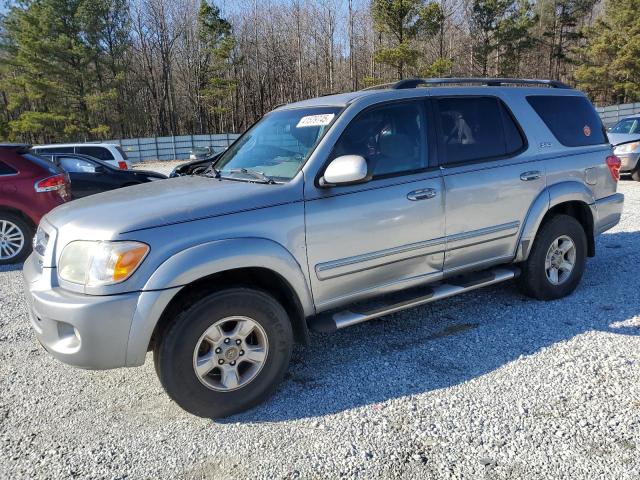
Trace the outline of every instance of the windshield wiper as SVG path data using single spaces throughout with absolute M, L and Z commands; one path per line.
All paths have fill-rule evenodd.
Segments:
M 224 173 L 235 174 L 242 174 L 249 175 L 259 180 L 263 183 L 272 184 L 276 183 L 272 178 L 266 175 L 262 172 L 256 170 L 245 168 L 235 168 Z
M 220 171 L 216 169 L 213 165 L 210 165 L 201 175 L 206 176 L 214 178 L 220 178 Z

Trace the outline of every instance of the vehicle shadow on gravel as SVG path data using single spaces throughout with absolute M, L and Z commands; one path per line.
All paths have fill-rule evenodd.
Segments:
M 614 334 L 640 335 L 640 307 L 639 268 L 636 263 L 640 232 L 623 232 L 600 236 L 596 257 L 588 260 L 586 271 L 578 289 L 568 298 L 550 302 L 535 301 L 520 294 L 512 282 L 482 289 L 449 299 L 389 316 L 328 335 L 313 334 L 309 348 L 296 347 L 287 377 L 272 399 L 249 412 L 232 417 L 229 422 L 274 422 L 321 416 L 361 407 L 377 408 L 377 403 L 461 384 L 495 370 L 508 363 L 589 331 L 602 331 Z
M 9 272 L 18 271 L 22 270 L 23 266 L 23 263 L 18 263 L 16 264 L 0 265 L 0 272 Z

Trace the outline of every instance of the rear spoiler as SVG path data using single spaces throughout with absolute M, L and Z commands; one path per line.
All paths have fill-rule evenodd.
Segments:
M 1 149 L 5 149 L 13 151 L 19 154 L 23 154 L 29 152 L 32 146 L 33 145 L 25 144 L 1 144 L 0 142 L 0 147 Z

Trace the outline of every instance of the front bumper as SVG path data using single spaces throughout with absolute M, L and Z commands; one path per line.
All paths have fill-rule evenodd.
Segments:
M 87 295 L 68 291 L 58 286 L 55 268 L 40 268 L 36 254 L 32 254 L 24 264 L 23 276 L 30 321 L 38 340 L 51 355 L 64 363 L 87 369 L 109 369 L 143 364 L 153 329 L 164 309 L 178 289 L 147 292 L 135 292 L 103 296 Z
M 608 230 L 618 224 L 620 220 L 623 208 L 624 200 L 624 195 L 620 193 L 617 193 L 610 196 L 600 199 L 595 202 L 595 208 L 597 215 L 593 217 L 597 219 L 594 226 L 594 234 L 598 235 Z
M 23 271 L 30 321 L 38 340 L 51 355 L 65 363 L 83 368 L 98 369 L 115 368 L 125 366 L 129 331 L 140 293 L 135 293 L 107 296 L 92 296 L 70 292 L 58 287 L 52 287 L 48 280 L 51 275 L 55 275 L 55 269 L 43 268 L 40 273 L 31 256 L 25 263 Z

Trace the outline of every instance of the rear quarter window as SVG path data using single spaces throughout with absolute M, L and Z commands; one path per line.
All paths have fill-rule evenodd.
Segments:
M 574 147 L 604 144 L 608 142 L 600 119 L 592 105 L 585 97 L 577 96 L 541 96 L 527 96 L 528 102 L 562 145 L 569 147 Z
M 6 163 L 2 161 L 0 161 L 0 176 L 5 175 L 13 175 L 19 172 Z

